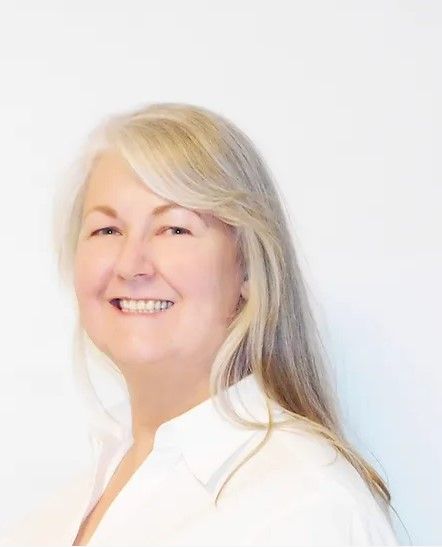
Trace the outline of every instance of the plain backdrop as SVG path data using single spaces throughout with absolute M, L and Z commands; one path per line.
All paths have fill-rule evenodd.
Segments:
M 105 115 L 158 100 L 203 105 L 229 117 L 254 140 L 268 163 L 287 201 L 299 256 L 334 367 L 348 432 L 359 451 L 381 472 L 391 490 L 393 503 L 414 544 L 442 544 L 441 506 L 442 476 L 441 406 L 442 370 L 441 348 L 442 267 L 441 178 L 442 111 L 441 107 L 442 1 L 303 1 L 233 2 L 146 0 L 137 2 L 28 0 L 2 3 L 0 14 L 1 216 L 1 339 L 0 418 L 1 422 L 0 529 L 8 526 L 37 505 L 88 460 L 89 453 L 80 397 L 74 388 L 71 370 L 73 312 L 58 283 L 50 237 L 52 197 L 65 165 L 72 160 L 88 131 Z M 403 545 L 410 541 L 397 517 L 394 526 Z

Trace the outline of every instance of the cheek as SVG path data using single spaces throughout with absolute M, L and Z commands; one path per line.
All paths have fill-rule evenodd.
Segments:
M 191 297 L 201 302 L 201 306 L 213 308 L 215 306 L 219 311 L 231 309 L 232 301 L 236 298 L 237 284 L 236 276 L 237 272 L 233 259 L 226 253 L 206 253 L 194 257 L 194 259 L 184 261 L 174 270 L 176 273 L 176 286 L 181 293 L 185 296 Z
M 108 266 L 105 260 L 98 255 L 91 257 L 90 253 L 86 254 L 80 250 L 76 253 L 74 268 L 74 283 L 77 296 L 80 299 L 97 293 L 102 286 L 108 270 Z

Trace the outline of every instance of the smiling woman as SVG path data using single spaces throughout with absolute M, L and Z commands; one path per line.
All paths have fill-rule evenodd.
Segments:
M 34 544 L 87 545 L 227 545 L 397 545 L 390 521 L 390 494 L 381 477 L 345 439 L 321 341 L 312 313 L 281 200 L 265 163 L 248 137 L 226 118 L 200 107 L 183 104 L 154 104 L 108 118 L 91 133 L 70 182 L 62 187 L 55 204 L 54 231 L 60 273 L 78 308 L 74 363 L 80 387 L 90 414 L 90 437 L 94 451 L 94 464 L 7 539 L 3 545 Z M 129 394 L 119 407 L 107 408 L 99 399 L 88 374 L 85 353 L 89 344 L 106 357 Z

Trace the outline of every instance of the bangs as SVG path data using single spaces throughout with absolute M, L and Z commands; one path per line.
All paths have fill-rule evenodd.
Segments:
M 246 193 L 235 188 L 232 184 L 232 174 L 222 162 L 223 149 L 220 139 L 205 140 L 192 134 L 176 122 L 161 120 L 161 124 L 157 121 L 150 121 L 142 126 L 132 123 L 112 129 L 108 136 L 108 146 L 118 151 L 128 163 L 137 177 L 155 193 L 162 198 L 188 208 L 211 214 L 230 226 L 239 226 L 239 215 L 234 214 L 235 204 L 240 204 L 247 197 Z

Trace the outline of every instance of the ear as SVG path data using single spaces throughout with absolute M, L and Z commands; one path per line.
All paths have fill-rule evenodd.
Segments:
M 245 279 L 241 286 L 241 296 L 242 296 L 244 300 L 248 300 L 249 294 L 249 283 L 248 279 Z

